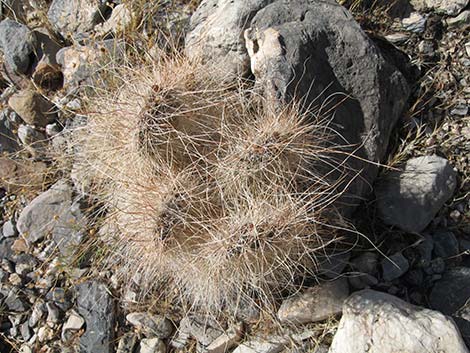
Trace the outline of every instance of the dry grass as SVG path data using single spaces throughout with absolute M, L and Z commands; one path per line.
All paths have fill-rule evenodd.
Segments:
M 328 120 L 318 117 L 312 112 L 303 112 L 295 103 L 282 108 L 277 108 L 245 82 L 226 84 L 214 80 L 206 68 L 175 53 L 158 52 L 156 56 L 116 68 L 108 68 L 105 78 L 106 88 L 97 88 L 88 98 L 87 125 L 73 131 L 74 173 L 81 182 L 83 192 L 104 205 L 98 213 L 105 214 L 100 232 L 103 241 L 108 247 L 107 266 L 114 266 L 122 281 L 129 285 L 139 276 L 139 299 L 156 294 L 185 304 L 189 309 L 233 313 L 240 303 L 253 302 L 270 309 L 279 296 L 297 291 L 306 277 L 315 276 L 318 271 L 316 257 L 327 246 L 338 239 L 339 231 L 345 226 L 332 204 L 339 195 L 334 191 L 343 178 L 334 178 L 325 171 L 333 169 L 341 170 L 341 149 L 332 143 L 335 132 L 328 127 Z

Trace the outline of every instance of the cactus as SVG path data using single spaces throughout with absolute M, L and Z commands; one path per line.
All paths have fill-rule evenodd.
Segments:
M 282 106 L 264 97 L 258 88 L 241 81 L 229 84 L 214 80 L 204 66 L 178 55 L 160 53 L 159 59 L 150 63 L 116 68 L 114 86 L 99 90 L 89 96 L 87 123 L 73 134 L 78 147 L 73 167 L 80 173 L 85 190 L 103 205 L 105 215 L 100 233 L 109 250 L 108 263 L 114 264 L 126 282 L 137 275 L 141 278 L 140 293 L 142 297 L 157 292 L 202 310 L 232 312 L 239 302 L 253 301 L 269 308 L 281 294 L 297 290 L 303 279 L 316 274 L 318 269 L 317 257 L 328 245 L 337 240 L 343 223 L 332 203 L 338 196 L 337 186 L 341 178 L 331 176 L 327 170 L 341 171 L 341 148 L 332 142 L 335 131 L 328 126 L 328 119 L 303 110 L 296 102 Z

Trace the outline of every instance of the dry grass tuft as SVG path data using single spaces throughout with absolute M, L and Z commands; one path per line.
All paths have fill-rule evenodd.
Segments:
M 103 240 L 109 247 L 108 264 L 115 265 L 124 282 L 130 284 L 137 275 L 140 279 L 140 295 L 159 294 L 209 312 L 234 312 L 239 304 L 251 301 L 269 308 L 279 296 L 297 290 L 305 278 L 316 275 L 318 269 L 316 257 L 327 246 L 337 240 L 344 223 L 331 204 L 339 196 L 335 188 L 345 180 L 331 177 L 327 170 L 341 171 L 341 149 L 333 144 L 334 131 L 329 128 L 328 120 L 317 116 L 312 112 L 304 112 L 294 103 L 283 108 L 277 107 L 243 81 L 228 84 L 215 81 L 205 67 L 176 54 L 159 52 L 155 59 L 110 69 L 106 77 L 107 89 L 96 89 L 88 98 L 87 124 L 73 131 L 74 169 L 84 191 L 103 205 L 101 213 L 105 214 L 100 232 Z

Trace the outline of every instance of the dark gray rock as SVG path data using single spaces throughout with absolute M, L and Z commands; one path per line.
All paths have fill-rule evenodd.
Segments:
M 437 257 L 441 257 L 445 259 L 457 256 L 459 253 L 459 243 L 456 237 L 452 232 L 444 230 L 439 230 L 433 233 L 434 245 L 434 252 Z
M 467 305 L 463 307 L 453 316 L 453 318 L 457 325 L 468 348 L 470 345 L 470 307 Z
M 86 327 L 85 332 L 80 338 L 80 346 L 81 352 L 92 353 L 98 352 L 103 353 L 108 353 L 112 352 L 113 333 L 114 323 L 114 304 L 105 284 L 95 281 L 88 281 L 78 285 L 77 305 L 79 313 L 85 320 Z
M 420 260 L 422 265 L 425 265 L 431 262 L 433 256 L 434 242 L 432 237 L 428 234 L 423 234 L 423 238 L 422 239 L 417 246 L 417 249 L 420 256 Z
M 37 197 L 21 212 L 17 222 L 17 227 L 21 235 L 31 243 L 33 243 L 43 238 L 48 234 L 52 233 L 52 238 L 58 246 L 62 255 L 69 256 L 80 242 L 83 236 L 84 218 L 77 204 L 72 201 L 72 187 L 62 180 L 53 185 L 50 189 Z
M 442 275 L 442 278 L 435 283 L 429 298 L 430 307 L 439 311 L 445 314 L 453 317 L 467 345 L 470 346 L 470 307 L 468 304 L 470 297 L 470 268 L 461 267 L 459 268 L 453 268 L 449 270 Z
M 378 270 L 378 254 L 371 252 L 366 252 L 351 260 L 351 264 L 352 272 L 348 278 L 350 285 L 356 289 L 363 289 L 372 286 L 376 285 L 378 282 L 377 278 L 376 278 Z
M 4 304 L 8 307 L 9 310 L 16 312 L 22 312 L 26 311 L 28 307 L 27 304 L 20 296 L 19 290 L 14 287 L 9 290 L 7 295 L 4 300 Z
M 438 310 L 447 315 L 454 315 L 461 309 L 466 306 L 468 299 L 470 299 L 470 268 L 462 267 L 456 267 L 458 268 L 453 268 L 444 273 L 441 280 L 437 281 L 434 285 L 429 298 L 431 308 Z
M 443 259 L 444 258 L 436 258 L 432 260 L 430 264 L 431 273 L 434 274 L 442 274 L 445 270 L 446 267 L 445 262 Z
M 117 348 L 116 353 L 130 353 L 134 352 L 134 349 L 137 343 L 137 338 L 136 334 L 132 333 L 127 333 L 120 338 L 119 341 Z
M 71 306 L 72 305 L 71 301 L 72 293 L 69 291 L 67 291 L 63 288 L 59 287 L 55 287 L 48 292 L 46 296 L 46 299 L 51 301 L 58 307 L 63 311 L 67 311 Z
M 143 312 L 135 312 L 127 315 L 126 318 L 132 325 L 139 328 L 145 332 L 151 337 L 157 337 L 162 339 L 166 339 L 172 334 L 174 327 L 170 320 L 158 315 L 153 315 L 149 313 Z
M 2 259 L 6 259 L 11 261 L 15 259 L 15 255 L 12 249 L 12 246 L 15 241 L 15 239 L 11 238 L 2 238 L 4 239 L 0 239 L 0 260 Z
M 0 116 L 0 152 L 13 152 L 18 150 L 19 148 L 16 137 L 11 130 L 12 127 L 10 122 L 6 119 L 5 110 Z
M 17 255 L 17 256 L 15 260 L 15 272 L 21 276 L 26 276 L 26 274 L 32 271 L 37 267 L 38 263 L 38 261 L 33 255 L 25 253 L 24 253 Z
M 13 71 L 24 74 L 29 71 L 34 60 L 35 35 L 24 25 L 9 19 L 4 19 L 0 24 L 0 47 L 4 54 L 6 65 Z
M 383 279 L 388 282 L 398 278 L 405 274 L 409 268 L 409 264 L 408 260 L 404 257 L 402 253 L 398 252 L 389 257 L 382 260 Z
M 46 304 L 46 308 L 48 313 L 47 315 L 46 322 L 50 324 L 54 324 L 58 323 L 60 318 L 60 314 L 59 310 L 53 303 L 49 302 L 47 303 Z
M 405 280 L 409 285 L 417 287 L 421 287 L 423 285 L 424 281 L 424 275 L 422 270 L 418 268 L 417 269 L 413 269 L 407 272 L 405 276 Z
M 409 87 L 402 73 L 385 60 L 379 49 L 367 36 L 349 13 L 334 1 L 308 1 L 300 0 L 289 2 L 279 0 L 265 7 L 256 14 L 252 21 L 250 29 L 244 32 L 251 61 L 251 69 L 258 81 L 263 82 L 272 96 L 283 101 L 289 101 L 294 98 L 303 98 L 306 104 L 322 104 L 321 113 L 334 112 L 334 118 L 331 125 L 341 136 L 336 142 L 342 144 L 346 141 L 357 146 L 363 146 L 355 152 L 358 156 L 374 162 L 380 161 L 385 154 L 390 132 L 401 113 L 409 93 Z M 349 186 L 347 194 L 353 198 L 362 197 L 371 191 L 369 185 L 375 178 L 377 169 L 374 165 L 352 158 L 349 165 L 351 178 L 356 178 Z M 357 203 L 359 200 L 349 199 L 349 203 Z
M 414 158 L 409 160 L 406 164 L 403 171 L 394 171 L 385 176 L 377 185 L 375 191 L 379 216 L 388 224 L 396 226 L 408 232 L 421 232 L 432 220 L 443 205 L 452 195 L 456 186 L 456 174 L 449 162 L 445 159 L 434 155 Z
M 95 25 L 104 21 L 107 7 L 105 1 L 97 0 L 78 0 L 74 1 L 64 0 L 53 0 L 53 1 L 49 8 L 47 15 L 50 22 L 55 29 L 64 37 L 74 36 L 78 34 L 92 30 Z
M 318 267 L 318 273 L 325 277 L 329 279 L 336 279 L 342 274 L 349 263 L 351 255 L 350 249 L 328 249 L 328 255 L 322 256 L 320 253 L 317 259 Z
M 377 166 L 364 160 L 377 162 L 384 158 L 391 130 L 401 113 L 409 93 L 409 88 L 403 74 L 385 59 L 381 52 L 344 8 L 332 0 L 322 1 L 295 0 L 291 1 L 276 0 L 272 1 L 253 0 L 240 2 L 207 0 L 202 2 L 192 19 L 192 31 L 188 34 L 186 48 L 190 55 L 201 56 L 209 63 L 213 63 L 216 73 L 221 68 L 226 69 L 221 74 L 222 79 L 236 72 L 252 72 L 257 82 L 265 87 L 268 95 L 280 102 L 302 99 L 305 107 L 322 106 L 320 114 L 334 116 L 331 126 L 339 134 L 336 143 L 354 145 L 359 148 L 345 148 L 345 152 L 353 152 L 363 159 L 349 158 L 347 167 L 332 178 L 336 178 L 343 173 L 349 174 L 347 191 L 341 201 L 348 210 L 371 190 L 370 185 L 377 173 Z

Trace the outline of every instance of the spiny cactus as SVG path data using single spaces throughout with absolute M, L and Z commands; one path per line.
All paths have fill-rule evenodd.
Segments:
M 304 112 L 296 102 L 282 107 L 263 97 L 259 90 L 241 82 L 228 85 L 215 80 L 203 65 L 180 56 L 161 54 L 158 61 L 116 69 L 113 88 L 98 90 L 89 97 L 88 123 L 73 134 L 78 147 L 73 167 L 81 176 L 86 190 L 103 204 L 106 212 L 101 233 L 104 241 L 109 247 L 109 261 L 116 266 L 121 277 L 129 282 L 137 273 L 141 279 L 141 296 L 155 292 L 189 302 L 194 308 L 216 311 L 233 312 L 239 302 L 256 301 L 267 307 L 281 294 L 296 290 L 302 279 L 317 273 L 317 257 L 327 245 L 336 240 L 342 221 L 331 204 L 339 196 L 336 187 L 342 178 L 333 178 L 329 170 L 342 171 L 339 155 L 342 150 L 333 144 L 332 137 L 335 133 L 328 125 L 328 121 L 310 111 Z

